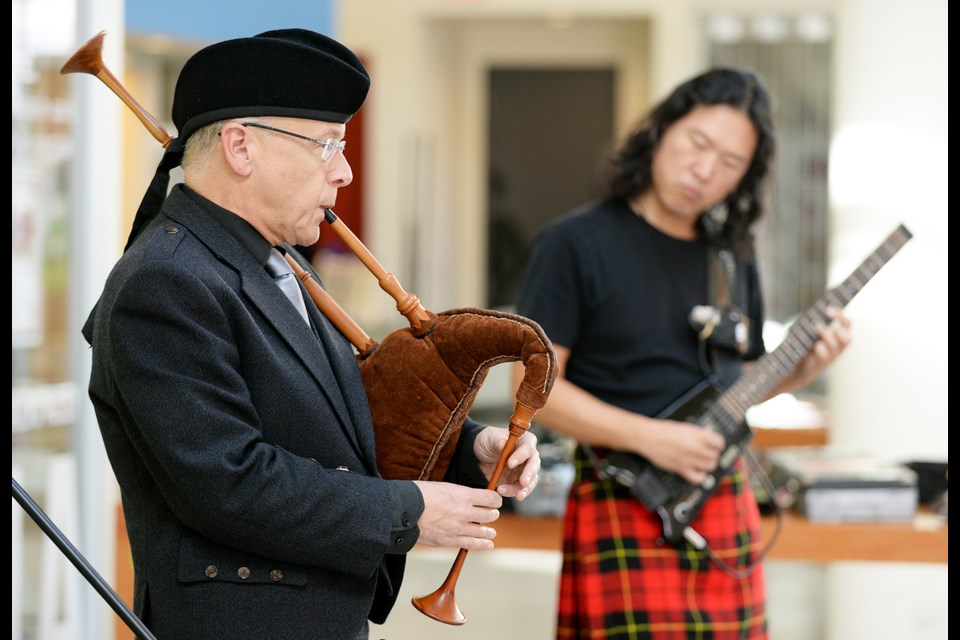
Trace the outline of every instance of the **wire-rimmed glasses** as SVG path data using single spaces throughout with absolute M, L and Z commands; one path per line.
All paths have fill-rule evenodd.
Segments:
M 332 138 L 322 141 L 304 135 L 255 122 L 243 122 L 242 125 L 248 127 L 255 127 L 276 132 L 312 142 L 321 148 L 321 156 L 324 161 L 328 161 L 332 160 L 337 152 L 343 152 L 345 147 L 346 141 Z

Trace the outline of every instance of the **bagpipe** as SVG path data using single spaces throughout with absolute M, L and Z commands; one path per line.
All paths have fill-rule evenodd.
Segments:
M 480 308 L 460 308 L 437 313 L 426 310 L 414 294 L 407 292 L 330 209 L 325 210 L 325 220 L 363 264 L 375 275 L 382 289 L 392 296 L 409 325 L 387 335 L 380 343 L 370 338 L 309 273 L 288 255 L 287 260 L 319 309 L 357 349 L 357 361 L 369 402 L 376 436 L 377 467 L 386 479 L 442 480 L 451 462 L 461 428 L 491 367 L 503 363 L 520 361 L 525 373 L 516 393 L 516 404 L 509 420 L 508 439 L 487 487 L 495 488 L 518 439 L 528 430 L 535 414 L 545 404 L 557 373 L 557 360 L 552 345 L 538 323 L 516 314 Z M 132 97 L 103 63 L 101 54 L 105 30 L 100 32 L 79 49 L 63 66 L 60 74 L 85 73 L 95 76 L 113 91 L 166 149 L 172 138 L 158 121 Z M 455 601 L 454 591 L 467 551 L 461 548 L 445 582 L 432 594 L 413 598 L 413 605 L 426 615 L 447 624 L 460 625 L 466 621 Z

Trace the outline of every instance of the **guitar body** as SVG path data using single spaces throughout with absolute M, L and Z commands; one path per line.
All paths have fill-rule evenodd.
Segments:
M 848 278 L 825 294 L 793 323 L 785 339 L 775 350 L 764 355 L 748 371 L 725 390 L 719 389 L 713 379 L 707 379 L 686 393 L 656 417 L 688 422 L 712 429 L 724 436 L 726 443 L 717 468 L 699 485 L 692 485 L 675 474 L 660 469 L 637 454 L 615 451 L 597 461 L 599 477 L 614 480 L 629 488 L 635 497 L 662 519 L 664 539 L 675 544 L 693 532 L 688 525 L 701 511 L 705 502 L 718 488 L 721 480 L 731 469 L 752 439 L 752 433 L 745 421 L 746 409 L 764 400 L 787 375 L 791 374 L 818 340 L 818 326 L 829 323 L 826 311 L 829 306 L 844 308 L 862 288 L 913 235 L 901 224 Z
M 725 416 L 715 416 L 722 390 L 711 377 L 695 386 L 659 414 L 657 418 L 688 422 L 717 431 L 724 436 L 726 443 L 717 467 L 709 473 L 701 485 L 692 485 L 676 474 L 660 469 L 639 455 L 620 451 L 612 451 L 600 461 L 598 471 L 602 477 L 612 479 L 630 488 L 633 495 L 651 510 L 657 513 L 662 520 L 664 539 L 676 545 L 682 538 L 684 530 L 703 508 L 707 498 L 717 490 L 721 480 L 730 470 L 754 435 L 744 421 L 732 422 Z

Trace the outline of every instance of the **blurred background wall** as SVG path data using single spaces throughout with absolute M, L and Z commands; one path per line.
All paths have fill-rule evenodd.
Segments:
M 844 277 L 901 222 L 914 238 L 847 308 L 855 326 L 854 344 L 808 394 L 826 411 L 830 443 L 898 461 L 947 459 L 947 331 L 927 322 L 947 317 L 947 1 L 878 0 L 596 0 L 588 2 L 536 0 L 364 0 L 280 3 L 119 0 L 13 0 L 12 5 L 13 227 L 12 476 L 34 496 L 110 583 L 116 574 L 116 490 L 86 393 L 89 354 L 78 332 L 124 242 L 130 221 L 163 150 L 114 95 L 93 78 L 58 75 L 63 62 L 88 38 L 107 28 L 103 59 L 142 105 L 168 128 L 173 83 L 186 58 L 206 43 L 291 25 L 334 35 L 361 55 L 374 78 L 370 98 L 348 129 L 348 156 L 359 178 L 342 195 L 339 213 L 384 265 L 432 311 L 471 305 L 509 308 L 529 242 L 545 221 L 588 198 L 599 155 L 676 83 L 711 64 L 741 64 L 757 68 L 775 94 L 780 145 L 772 215 L 758 228 L 771 318 L 784 324 Z M 941 638 L 946 634 L 946 566 L 893 563 L 839 563 L 813 568 L 771 562 L 771 600 L 782 607 L 781 621 L 806 611 L 806 638 Z M 112 635 L 116 617 L 13 504 L 13 638 L 104 638 Z M 352 255 L 327 238 L 312 256 L 338 300 L 374 338 L 404 324 L 392 300 Z M 484 390 L 484 402 L 507 405 L 509 391 L 494 375 Z

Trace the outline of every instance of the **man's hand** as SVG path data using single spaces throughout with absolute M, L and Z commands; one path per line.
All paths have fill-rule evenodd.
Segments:
M 425 507 L 417 523 L 420 530 L 418 543 L 429 546 L 446 547 L 457 547 L 469 550 L 491 550 L 494 546 L 492 541 L 496 534 L 494 529 L 486 525 L 498 519 L 503 497 L 488 489 L 475 489 L 451 483 L 426 481 L 415 481 L 422 494 Z
M 830 325 L 820 324 L 816 327 L 818 339 L 809 352 L 800 362 L 796 369 L 773 390 L 770 397 L 807 386 L 813 383 L 822 372 L 839 357 L 851 342 L 851 320 L 845 316 L 842 309 L 837 307 L 828 307 L 825 312 L 830 321 Z
M 725 443 L 723 436 L 716 432 L 687 422 L 670 420 L 652 420 L 642 441 L 642 451 L 637 451 L 656 466 L 667 471 L 677 474 L 692 484 L 699 485 L 706 478 L 707 474 L 716 468 Z
M 508 459 L 499 479 L 496 489 L 501 496 L 515 498 L 520 502 L 531 493 L 538 483 L 541 466 L 540 454 L 537 448 L 537 437 L 527 430 L 516 441 L 516 446 Z M 489 480 L 492 476 L 508 439 L 509 429 L 494 427 L 487 427 L 477 435 L 474 445 L 474 452 L 481 469 Z

